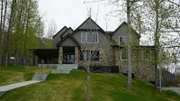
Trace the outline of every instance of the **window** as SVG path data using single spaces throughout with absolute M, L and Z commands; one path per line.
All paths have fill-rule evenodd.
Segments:
M 99 51 L 98 51 L 84 50 L 81 56 L 80 55 L 80 60 L 85 60 L 88 61 L 86 60 L 98 61 L 99 59 Z
M 86 41 L 86 37 L 87 33 L 81 33 L 81 43 L 85 43 Z
M 120 45 L 124 45 L 128 44 L 129 37 L 127 36 L 120 36 L 119 38 L 120 42 Z
M 148 60 L 150 59 L 150 51 L 146 50 L 145 50 L 143 55 L 143 59 Z
M 96 32 L 91 33 L 89 32 L 82 32 L 81 35 L 81 43 L 97 43 L 98 41 L 98 33 Z
M 121 55 L 121 59 L 128 59 L 128 51 L 126 50 L 122 50 Z

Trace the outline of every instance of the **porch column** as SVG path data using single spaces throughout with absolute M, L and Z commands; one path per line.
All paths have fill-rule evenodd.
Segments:
M 63 47 L 59 47 L 59 64 L 63 64 Z
M 38 66 L 38 61 L 39 59 L 37 58 L 39 57 L 35 55 L 35 66 Z
M 79 60 L 79 51 L 78 47 L 75 47 L 75 64 L 78 64 Z

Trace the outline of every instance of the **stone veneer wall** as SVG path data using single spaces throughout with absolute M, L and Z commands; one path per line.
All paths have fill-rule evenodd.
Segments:
M 135 52 L 136 51 L 132 51 L 132 73 L 134 73 L 136 77 L 136 78 L 141 79 L 147 81 L 154 81 L 154 65 L 152 61 L 150 60 L 144 60 L 142 59 L 142 55 L 141 53 L 137 53 L 137 51 Z M 121 57 L 121 55 L 122 49 L 115 49 L 115 65 L 119 67 L 119 72 L 122 73 L 128 73 L 128 60 L 126 59 L 122 60 Z M 138 57 L 140 59 L 137 59 L 137 55 Z
M 79 51 L 78 47 L 75 47 L 75 64 L 79 64 Z
M 91 63 L 91 65 L 102 66 L 116 66 L 114 65 L 115 63 L 114 54 L 114 50 L 112 49 L 99 49 L 99 61 L 91 61 L 90 65 Z M 85 66 L 89 63 L 88 62 L 83 60 L 79 60 L 79 66 Z
M 59 47 L 59 64 L 62 64 L 63 62 L 63 47 Z

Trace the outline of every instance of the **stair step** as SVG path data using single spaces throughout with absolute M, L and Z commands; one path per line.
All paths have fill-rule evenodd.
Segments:
M 56 73 L 69 74 L 71 70 L 77 69 L 77 64 L 61 64 L 57 65 L 56 69 L 53 70 L 52 73 Z
M 47 78 L 48 74 L 46 73 L 36 73 L 32 79 L 32 80 L 37 81 L 43 81 Z

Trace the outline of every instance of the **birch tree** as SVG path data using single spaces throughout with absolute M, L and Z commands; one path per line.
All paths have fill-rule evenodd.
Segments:
M 15 10 L 16 6 L 16 0 L 13 0 L 11 5 L 11 9 L 10 13 L 11 11 L 9 19 L 8 32 L 6 43 L 5 54 L 5 60 L 6 58 L 5 62 L 5 66 L 7 66 L 9 61 L 9 57 L 10 47 L 9 49 L 10 45 L 11 39 L 13 28 L 14 21 L 14 17 L 16 12 Z
M 6 20 L 7 12 L 8 1 L 6 0 L 1 0 L 1 18 L 0 31 L 0 67 L 2 64 L 2 50 L 3 42 L 4 32 L 5 24 Z

